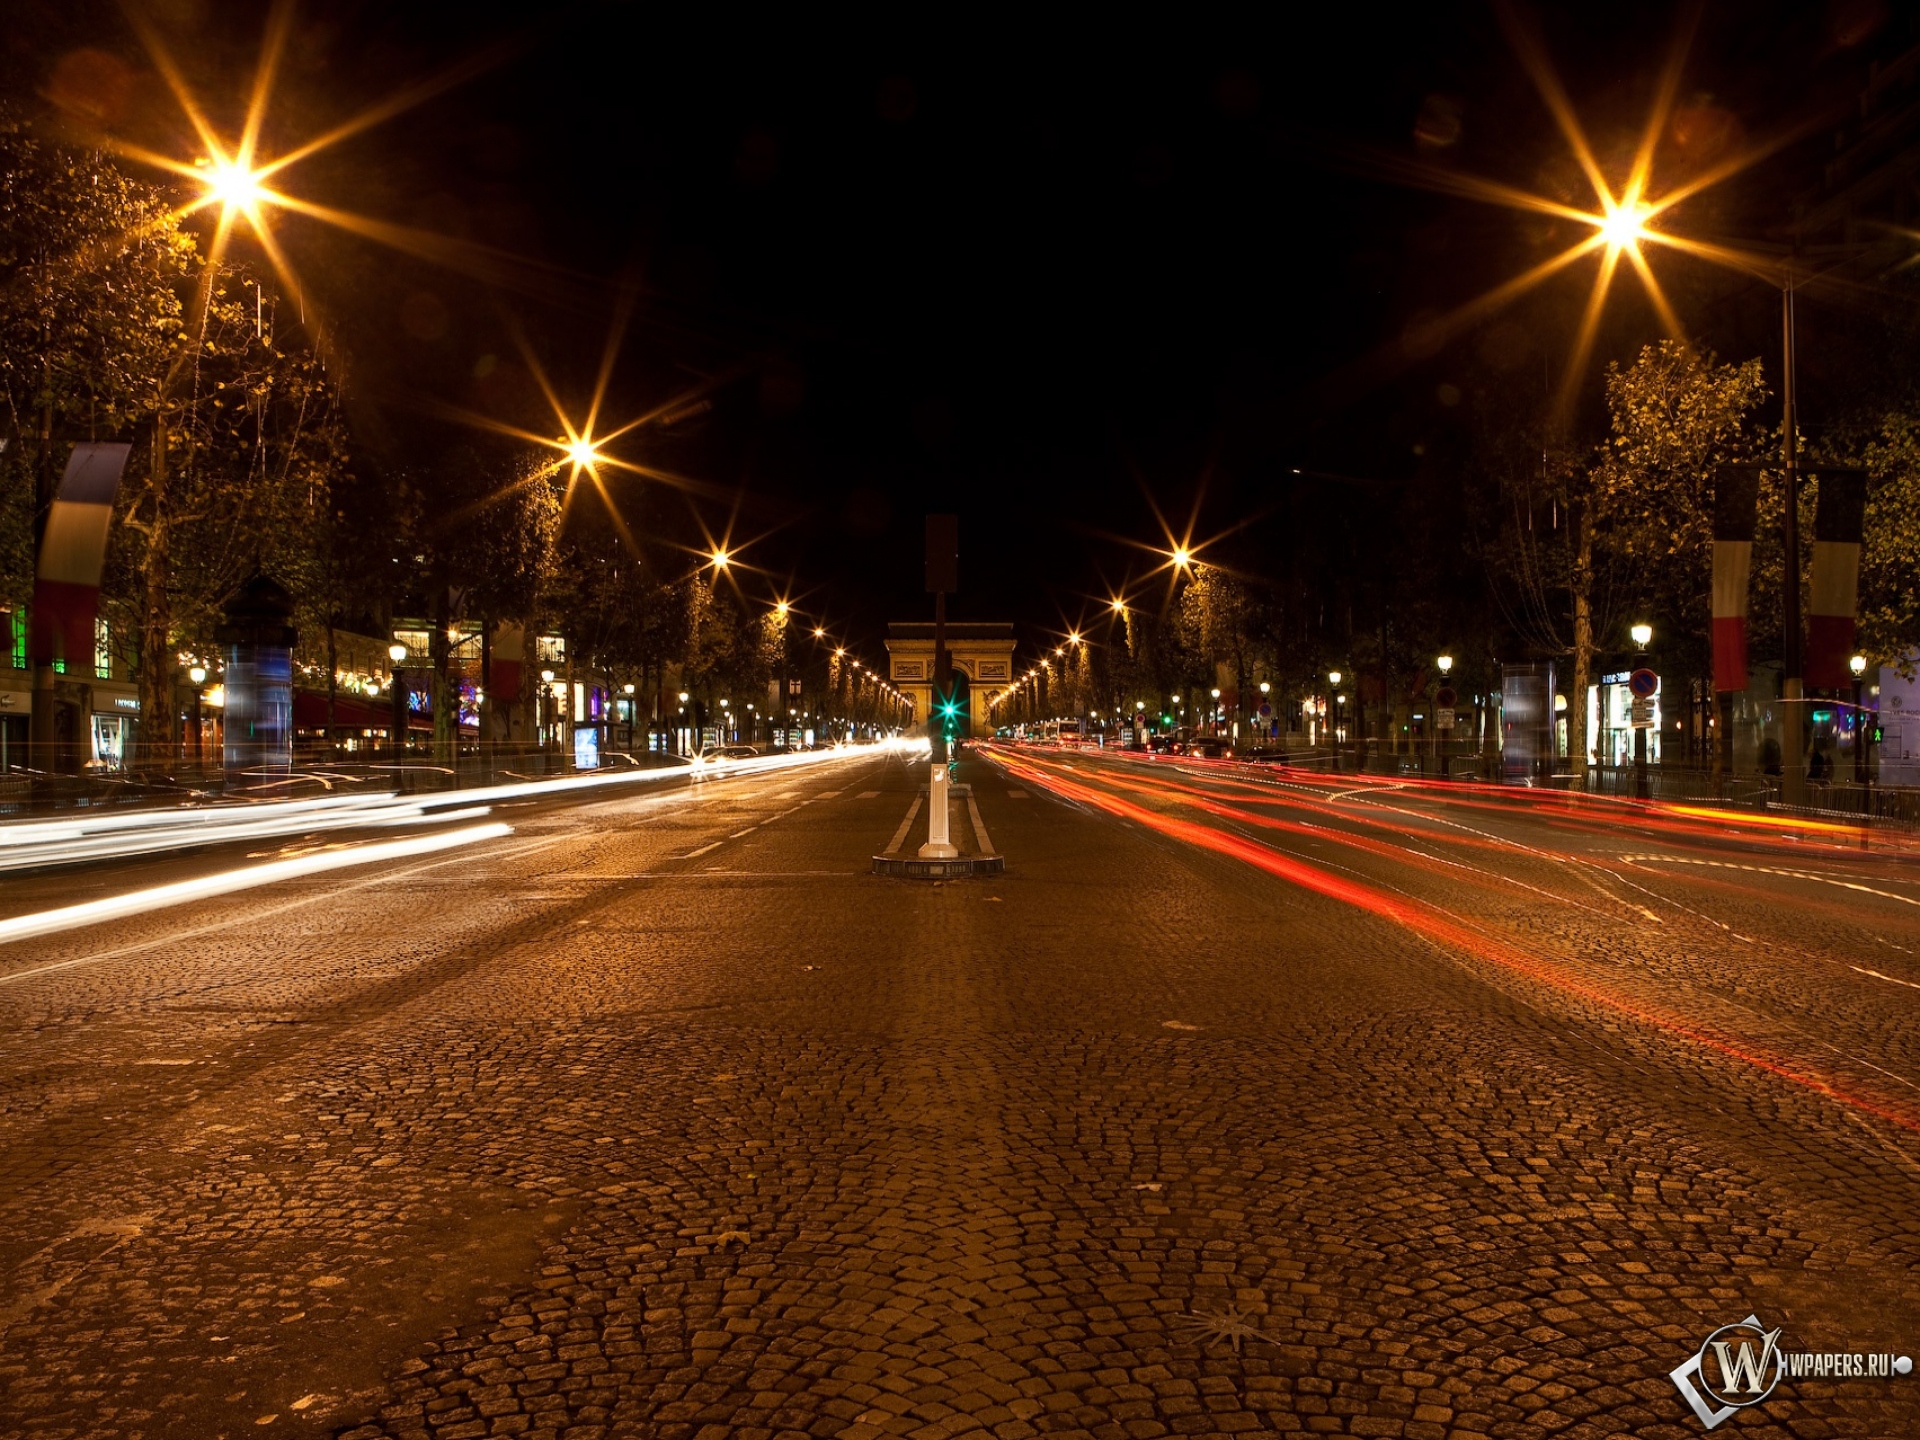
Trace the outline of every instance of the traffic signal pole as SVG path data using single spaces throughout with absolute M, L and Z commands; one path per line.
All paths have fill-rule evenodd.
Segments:
M 960 854 L 950 839 L 948 808 L 949 783 L 947 730 L 952 708 L 951 660 L 945 642 L 946 594 L 957 587 L 957 517 L 949 515 L 928 515 L 926 525 L 926 588 L 935 594 L 935 639 L 932 692 L 928 718 L 931 759 L 928 797 L 929 839 L 919 850 L 919 857 L 927 859 L 953 859 Z

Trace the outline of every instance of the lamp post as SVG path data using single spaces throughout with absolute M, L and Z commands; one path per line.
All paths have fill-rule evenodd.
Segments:
M 1332 713 L 1329 718 L 1329 745 L 1332 755 L 1332 768 L 1335 773 L 1339 772 L 1338 727 L 1343 697 L 1336 696 Z M 1343 678 L 1343 672 L 1339 670 L 1330 670 L 1327 677 L 1331 686 L 1337 690 Z
M 1448 681 L 1455 660 L 1449 653 L 1436 657 L 1436 664 L 1441 676 L 1441 685 L 1436 693 L 1433 711 L 1433 736 L 1432 747 L 1437 769 L 1443 779 L 1447 776 L 1447 764 L 1442 755 L 1442 745 L 1450 737 L 1442 733 L 1452 731 L 1454 720 L 1453 698 Z
M 1864 704 L 1863 684 L 1867 661 L 1863 655 L 1855 654 L 1848 663 L 1853 677 L 1854 757 L 1854 779 L 1856 784 L 1864 786 L 1869 780 L 1867 749 L 1872 731 Z
M 1633 721 L 1634 742 L 1635 797 L 1644 800 L 1650 798 L 1647 737 L 1651 722 L 1650 712 L 1647 724 L 1642 724 L 1636 716 Z M 1631 627 L 1630 634 L 1635 646 L 1635 670 L 1643 667 L 1647 657 L 1646 652 L 1653 635 L 1652 626 L 1643 622 Z M 1647 703 L 1650 711 L 1653 703 L 1649 696 Z
M 399 763 L 404 757 L 407 735 L 408 713 L 408 688 L 402 665 L 408 655 L 408 647 L 396 641 L 387 648 L 391 667 L 389 674 L 390 698 L 390 746 L 395 763 Z
M 204 764 L 202 705 L 205 683 L 209 673 L 203 665 L 193 665 L 187 673 L 193 688 L 191 719 L 193 743 L 193 758 L 196 769 Z

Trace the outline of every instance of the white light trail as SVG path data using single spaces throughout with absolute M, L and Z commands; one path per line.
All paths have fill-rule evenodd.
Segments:
M 201 846 L 346 830 L 447 822 L 449 809 L 466 815 L 497 801 L 554 796 L 609 787 L 750 775 L 863 755 L 862 747 L 843 747 L 830 750 L 732 760 L 697 761 L 688 767 L 624 770 L 408 795 L 388 791 L 302 800 L 165 808 L 0 824 L 0 872 L 118 859 Z
M 0 945 L 339 869 L 431 853 L 511 835 L 512 827 L 493 821 L 456 830 L 317 853 L 224 871 L 208 876 L 148 888 L 98 900 L 0 920 Z

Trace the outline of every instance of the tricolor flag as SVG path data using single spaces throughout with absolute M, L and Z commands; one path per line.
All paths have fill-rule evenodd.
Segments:
M 1804 682 L 1814 688 L 1841 689 L 1852 683 L 1848 662 L 1855 642 L 1859 573 L 1867 476 L 1861 469 L 1818 469 L 1818 485 Z
M 1745 464 L 1720 465 L 1716 476 L 1711 589 L 1714 684 L 1716 691 L 1742 691 L 1748 687 L 1747 625 L 1752 549 L 1755 532 L 1759 466 Z
M 495 703 L 502 706 L 516 703 L 520 698 L 525 645 L 525 627 L 515 624 L 502 624 L 495 627 L 490 643 L 489 692 Z
M 118 486 L 131 449 L 127 443 L 81 443 L 74 446 L 45 524 L 39 547 L 31 617 L 30 652 L 35 665 L 63 661 L 71 668 L 91 668 L 95 651 L 95 626 L 107 538 Z

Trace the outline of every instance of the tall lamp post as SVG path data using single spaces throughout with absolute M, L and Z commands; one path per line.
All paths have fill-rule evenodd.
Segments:
M 1632 718 L 1634 733 L 1635 797 L 1644 800 L 1650 798 L 1647 739 L 1652 717 L 1644 725 L 1636 715 Z M 1630 632 L 1635 648 L 1635 670 L 1644 667 L 1653 632 L 1651 626 L 1643 622 L 1632 626 Z M 1650 709 L 1653 702 L 1650 697 L 1646 702 Z
M 1332 769 L 1337 774 L 1339 770 L 1339 723 L 1342 697 L 1336 695 L 1329 719 L 1329 744 L 1332 754 Z M 1336 670 L 1330 670 L 1327 677 L 1331 686 L 1337 691 L 1343 677 L 1343 672 Z
M 391 715 L 390 720 L 390 747 L 396 764 L 403 759 L 406 746 L 409 704 L 407 683 L 402 666 L 408 655 L 408 647 L 396 641 L 387 648 L 391 666 L 389 674 Z
M 192 746 L 194 765 L 198 768 L 204 764 L 203 724 L 202 711 L 204 687 L 209 673 L 203 665 L 193 665 L 188 672 L 188 677 L 193 687 L 193 695 L 190 722 L 192 726 Z
M 1849 660 L 1849 668 L 1853 676 L 1854 779 L 1856 784 L 1867 785 L 1869 778 L 1867 749 L 1872 731 L 1864 704 L 1863 684 L 1867 661 L 1863 655 L 1856 654 Z
M 1442 742 L 1449 738 L 1454 722 L 1453 695 L 1448 681 L 1454 661 L 1450 654 L 1442 654 L 1435 660 L 1441 676 L 1441 685 L 1436 693 L 1433 715 L 1433 752 L 1436 758 L 1436 766 L 1442 778 L 1447 778 L 1447 763 L 1442 754 Z

